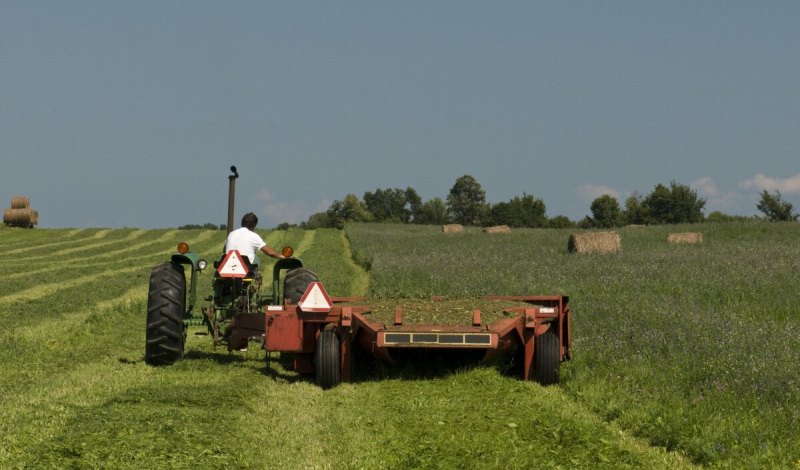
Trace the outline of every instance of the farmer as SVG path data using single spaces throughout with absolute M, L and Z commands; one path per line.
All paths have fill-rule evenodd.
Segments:
M 256 265 L 256 251 L 260 251 L 268 256 L 279 259 L 283 259 L 286 257 L 265 244 L 262 238 L 254 231 L 259 219 L 251 212 L 246 214 L 242 217 L 241 228 L 231 231 L 227 238 L 224 251 L 226 253 L 232 250 L 237 250 L 240 254 L 248 259 L 251 265 Z

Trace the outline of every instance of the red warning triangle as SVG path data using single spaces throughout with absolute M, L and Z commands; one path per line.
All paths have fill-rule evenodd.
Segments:
M 324 288 L 321 282 L 311 282 L 302 297 L 299 301 L 298 305 L 302 311 L 307 312 L 327 313 L 331 310 L 333 303 Z
M 217 271 L 220 277 L 227 278 L 244 278 L 249 272 L 249 270 L 238 250 L 230 250 L 227 254 L 220 265 Z

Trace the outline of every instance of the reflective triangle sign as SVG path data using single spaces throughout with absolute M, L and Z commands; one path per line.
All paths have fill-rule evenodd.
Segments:
M 249 270 L 238 250 L 229 251 L 220 265 L 217 271 L 220 277 L 227 278 L 243 278 L 248 274 Z
M 333 303 L 325 290 L 321 282 L 311 282 L 302 297 L 299 301 L 298 305 L 302 311 L 307 312 L 327 313 L 331 310 Z

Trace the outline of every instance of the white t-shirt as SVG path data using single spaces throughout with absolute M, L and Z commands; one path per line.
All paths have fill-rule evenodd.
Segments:
M 238 250 L 240 255 L 248 257 L 251 264 L 256 264 L 256 252 L 266 245 L 262 238 L 256 233 L 245 227 L 240 228 L 232 231 L 227 238 L 225 248 L 226 253 L 232 250 Z

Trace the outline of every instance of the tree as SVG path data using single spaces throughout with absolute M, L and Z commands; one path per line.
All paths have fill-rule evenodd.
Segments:
M 716 223 L 735 222 L 742 222 L 753 221 L 754 217 L 749 216 L 733 215 L 727 214 L 721 211 L 713 211 L 707 215 L 706 220 L 708 222 Z
M 800 215 L 793 212 L 793 205 L 787 201 L 783 201 L 781 193 L 777 190 L 772 194 L 768 193 L 766 190 L 762 190 L 760 200 L 756 207 L 760 211 L 771 221 L 796 221 Z
M 567 217 L 563 215 L 558 215 L 549 219 L 547 227 L 556 229 L 563 228 L 572 228 L 576 227 L 576 223 L 571 220 Z
M 331 226 L 341 229 L 348 222 L 367 222 L 373 219 L 372 215 L 367 209 L 364 203 L 358 199 L 357 195 L 351 194 L 347 194 L 342 202 L 338 200 L 334 201 L 326 212 L 330 219 Z
M 523 193 L 522 197 L 516 196 L 509 201 L 496 204 L 491 207 L 488 219 L 486 221 L 491 225 L 507 225 L 511 227 L 545 227 L 547 224 L 546 210 L 544 202 L 540 199 L 535 198 L 531 195 Z
M 623 222 L 622 214 L 617 199 L 612 196 L 606 194 L 595 199 L 592 203 L 590 209 L 592 213 L 592 225 L 601 228 L 609 228 L 621 226 Z
M 301 224 L 301 228 L 310 230 L 314 230 L 318 228 L 329 228 L 334 227 L 333 221 L 330 215 L 326 212 L 319 212 L 311 215 L 305 223 Z
M 453 222 L 465 225 L 481 226 L 488 213 L 489 207 L 485 201 L 486 197 L 485 192 L 475 178 L 469 175 L 464 175 L 456 180 L 447 197 L 447 212 L 448 216 Z
M 649 213 L 647 208 L 643 204 L 643 198 L 639 193 L 635 192 L 627 198 L 626 197 L 625 206 L 622 215 L 624 224 L 629 225 L 643 225 L 647 223 L 649 219 Z
M 225 228 L 212 223 L 206 223 L 202 225 L 196 224 L 189 224 L 178 227 L 179 230 L 191 230 L 195 229 L 214 230 L 224 230 Z
M 404 190 L 396 189 L 377 189 L 373 192 L 366 192 L 363 199 L 366 209 L 372 214 L 374 222 L 394 222 L 407 223 L 410 219 L 411 212 L 406 207 L 406 194 Z
M 422 206 L 422 199 L 414 189 L 408 186 L 405 191 L 405 198 L 408 209 L 410 213 L 411 219 L 414 223 L 418 223 L 417 218 L 420 210 Z
M 594 227 L 594 222 L 591 217 L 587 216 L 584 217 L 584 218 L 577 222 L 576 227 L 582 229 L 590 229 Z
M 447 222 L 447 214 L 445 202 L 441 198 L 437 197 L 425 202 L 418 211 L 414 219 L 414 223 L 424 224 L 441 225 Z
M 643 200 L 643 206 L 647 208 L 650 222 L 666 224 L 691 223 L 702 222 L 704 217 L 702 211 L 706 201 L 698 196 L 696 191 L 685 185 L 672 181 L 669 188 L 659 183 L 650 194 Z

